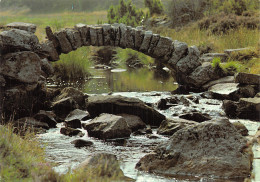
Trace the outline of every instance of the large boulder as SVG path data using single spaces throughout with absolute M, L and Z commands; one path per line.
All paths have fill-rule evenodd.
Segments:
M 152 108 L 148 106 L 143 102 L 140 100 L 135 98 L 131 98 L 120 96 L 116 96 L 108 95 L 106 96 L 100 95 L 96 96 L 92 96 L 88 98 L 87 109 L 91 116 L 93 118 L 101 114 L 102 113 L 119 114 L 123 113 L 133 115 L 139 116 L 145 123 L 154 126 L 159 126 L 161 122 L 165 119 L 165 116 L 159 113 L 159 112 Z
M 9 79 L 18 81 L 19 82 L 27 83 L 31 84 L 33 83 L 37 83 L 39 79 L 41 71 L 41 60 L 38 55 L 33 52 L 25 51 L 24 52 L 12 53 L 6 54 L 0 62 L 0 74 Z
M 23 30 L 15 29 L 11 29 L 13 30 L 4 31 L 0 33 L 0 46 L 1 48 L 0 53 L 4 54 L 13 52 L 24 51 L 36 51 L 41 49 L 37 36 L 32 33 Z
M 68 97 L 63 99 L 62 99 L 55 102 L 53 102 L 51 107 L 54 112 L 60 119 L 64 120 L 69 113 L 74 110 L 79 108 L 78 104 L 70 97 Z
M 36 31 L 37 26 L 35 24 L 20 22 L 12 22 L 14 23 L 10 23 L 5 26 L 12 29 L 18 29 L 26 31 L 33 33 L 37 32 Z
M 258 121 L 260 121 L 260 98 L 254 97 L 256 98 L 241 98 L 239 101 L 237 108 L 237 117 L 239 118 L 246 119 L 250 119 Z
M 109 139 L 120 138 L 129 137 L 131 133 L 131 131 L 127 123 L 123 117 L 109 114 L 103 114 L 89 122 L 82 125 L 84 129 L 86 129 L 88 132 L 89 136 L 94 137 L 101 139 Z
M 197 122 L 187 120 L 179 118 L 174 118 L 172 119 L 168 119 L 163 121 L 160 126 L 158 130 L 157 129 L 157 133 L 163 135 L 167 135 L 171 136 L 172 135 L 179 130 L 191 125 L 197 124 Z
M 251 148 L 247 148 L 247 139 L 243 137 L 227 119 L 217 119 L 186 127 L 173 134 L 169 141 L 159 145 L 155 151 L 156 152 L 145 156 L 137 163 L 136 168 L 140 170 L 148 171 L 152 173 L 167 175 L 183 175 L 206 176 L 210 176 L 218 178 L 235 178 L 235 179 L 248 177 L 251 173 L 252 153 Z
M 245 73 L 239 72 L 241 73 L 236 74 L 235 79 L 236 82 L 238 83 L 250 85 L 260 85 L 260 75 L 258 74 L 253 74 Z

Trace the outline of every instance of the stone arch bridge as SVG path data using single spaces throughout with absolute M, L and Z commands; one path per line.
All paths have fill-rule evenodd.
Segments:
M 50 61 L 55 61 L 59 60 L 59 55 L 63 53 L 66 54 L 83 46 L 111 46 L 123 48 L 129 48 L 143 53 L 159 60 L 175 74 L 177 82 L 181 85 L 185 85 L 189 87 L 198 88 L 210 81 L 218 79 L 223 76 L 219 73 L 216 74 L 216 70 L 212 68 L 210 63 L 201 63 L 199 49 L 195 46 L 188 47 L 186 43 L 175 40 L 155 34 L 150 31 L 145 31 L 140 27 L 134 28 L 121 24 L 112 24 L 92 25 L 78 24 L 73 28 L 67 28 L 53 33 L 50 27 L 46 27 L 47 40 L 41 44 L 34 33 L 36 28 L 26 24 L 24 26 L 10 26 L 11 29 L 0 33 L 0 62 L 2 69 L 7 61 L 16 62 L 22 59 L 22 57 L 28 57 L 32 60 L 43 59 Z M 37 82 L 37 69 L 40 73 L 41 69 L 35 68 L 34 72 L 28 74 L 36 78 L 32 80 Z M 30 64 L 30 61 L 25 64 Z M 29 80 L 24 79 L 25 82 Z

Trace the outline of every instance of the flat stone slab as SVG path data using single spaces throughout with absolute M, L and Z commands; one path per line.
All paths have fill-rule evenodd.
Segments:
M 33 33 L 37 32 L 36 31 L 37 26 L 34 24 L 29 23 L 17 22 L 12 22 L 14 23 L 10 23 L 6 25 L 6 27 L 14 29 L 18 29 L 27 31 Z
M 229 55 L 230 55 L 234 52 L 245 51 L 243 50 L 247 50 L 250 48 L 241 48 L 237 49 L 228 49 L 224 50 L 224 53 L 228 54 Z

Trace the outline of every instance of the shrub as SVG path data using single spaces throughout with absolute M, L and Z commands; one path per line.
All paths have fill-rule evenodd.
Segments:
M 238 16 L 234 14 L 231 14 L 227 15 L 223 13 L 209 17 L 207 17 L 203 19 L 198 22 L 198 25 L 201 30 L 205 29 L 208 30 L 214 34 L 225 34 L 230 30 L 238 29 L 238 28 L 242 26 L 247 28 L 250 29 L 255 29 L 260 27 L 259 19 L 257 14 L 250 16 Z
M 147 7 L 149 9 L 150 15 L 154 15 L 155 14 L 159 15 L 163 14 L 163 5 L 161 1 L 162 0 L 144 0 L 145 7 Z
M 175 25 L 182 25 L 194 20 L 197 20 L 203 17 L 204 16 L 203 12 L 204 13 L 207 4 L 205 0 L 172 0 L 170 5 L 169 8 L 169 14 L 171 18 Z
M 131 0 L 128 0 L 126 3 L 125 0 L 120 0 L 119 3 L 119 5 L 115 6 L 110 6 L 110 7 L 107 13 L 108 23 L 112 24 L 113 23 L 123 23 L 134 27 L 140 25 L 141 25 L 142 21 L 144 17 L 144 12 L 140 9 L 138 9 L 133 5 Z

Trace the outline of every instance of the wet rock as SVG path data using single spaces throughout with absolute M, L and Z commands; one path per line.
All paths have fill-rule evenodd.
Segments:
M 84 132 L 83 134 L 80 130 L 67 127 L 63 127 L 65 128 L 61 128 L 60 131 L 61 134 L 72 137 L 72 136 L 76 136 L 83 137 L 84 136 Z
M 94 137 L 101 139 L 109 139 L 120 138 L 129 137 L 131 133 L 131 131 L 124 118 L 123 117 L 110 114 L 103 114 L 98 117 L 97 117 L 88 123 L 85 123 L 82 125 L 84 129 L 86 129 L 88 132 L 89 136 Z
M 243 136 L 248 136 L 248 129 L 244 126 L 246 125 L 241 124 L 243 123 L 237 122 L 233 122 L 235 123 L 232 123 L 239 133 Z
M 162 99 L 159 100 L 156 104 L 157 108 L 161 110 L 165 110 L 169 108 L 170 106 L 171 108 L 171 105 L 167 105 L 167 99 L 162 98 Z
M 165 116 L 159 113 L 159 112 L 152 108 L 148 106 L 143 102 L 140 100 L 135 98 L 131 98 L 120 96 L 106 95 L 108 96 L 99 95 L 97 96 L 91 96 L 88 98 L 87 109 L 91 116 L 93 118 L 101 114 L 102 113 L 119 114 L 123 113 L 133 115 L 139 116 L 146 124 L 149 124 L 153 126 L 159 126 L 161 122 L 165 119 Z
M 250 119 L 258 121 L 260 121 L 260 98 L 241 98 L 239 101 L 237 109 L 237 117 L 243 119 Z
M 167 135 L 171 136 L 172 135 L 179 130 L 185 128 L 185 127 L 197 124 L 196 122 L 183 119 L 179 118 L 175 118 L 173 119 L 168 119 L 163 121 L 160 126 L 157 132 L 159 134 L 163 135 Z
M 202 86 L 204 90 L 206 90 L 210 87 L 217 84 L 228 83 L 235 83 L 235 79 L 234 76 L 226 76 L 228 77 L 221 78 L 217 80 L 210 81 L 210 82 L 205 84 L 205 85 Z
M 194 112 L 192 113 L 184 114 L 179 116 L 180 118 L 193 121 L 199 122 L 199 123 L 213 119 L 207 114 L 203 114 L 199 112 Z
M 212 94 L 213 98 L 223 100 L 223 99 L 232 100 L 238 100 L 238 98 L 239 88 L 237 83 L 224 83 L 222 84 L 217 84 L 209 88 L 210 93 Z
M 134 115 L 124 114 L 117 114 L 118 116 L 122 116 L 125 120 L 127 124 L 131 130 L 133 132 L 139 129 L 142 129 L 146 127 L 146 124 L 142 121 L 140 117 Z
M 159 137 L 155 135 L 151 134 L 149 134 L 148 133 L 147 138 L 152 139 L 158 139 Z
M 36 27 L 37 28 L 35 24 L 28 23 L 18 22 L 12 22 L 14 23 L 10 23 L 6 25 L 6 27 L 14 29 L 18 29 L 26 31 L 33 33 L 37 32 L 36 31 Z
M 123 172 L 120 168 L 120 165 L 115 155 L 114 154 L 102 153 L 97 153 L 99 154 L 95 154 L 87 159 L 81 163 L 77 169 L 84 169 L 87 171 L 89 171 L 90 170 L 92 175 L 95 175 L 102 178 L 115 178 L 115 176 L 118 180 L 119 181 L 123 181 L 127 180 L 127 177 L 124 176 Z
M 25 131 L 29 129 L 33 130 L 34 128 L 36 129 L 41 128 L 45 129 L 49 129 L 49 127 L 47 123 L 46 122 L 42 122 L 38 121 L 35 119 L 31 117 L 26 117 L 19 119 L 13 122 L 13 126 L 17 128 L 17 129 L 21 131 Z
M 41 61 L 38 55 L 32 52 L 24 51 L 26 52 L 12 53 L 6 54 L 3 58 L 3 59 L 0 63 L 0 74 L 9 79 L 18 81 L 19 82 L 28 83 L 32 84 L 33 83 L 37 83 L 39 79 L 41 70 L 41 64 L 40 66 Z
M 50 111 L 48 111 L 40 110 L 33 118 L 41 122 L 46 123 L 48 124 L 49 128 L 55 128 L 57 123 L 55 119 L 54 118 L 54 113 L 53 113 Z
M 0 33 L 0 38 L 2 46 L 0 52 L 1 53 L 3 54 L 21 51 L 36 51 L 41 49 L 37 36 L 29 32 L 23 30 L 15 29 L 11 29 L 13 30 L 4 31 Z
M 229 118 L 235 118 L 237 114 L 236 112 L 237 108 L 237 103 L 233 101 L 228 100 L 224 100 L 223 103 L 222 107 L 224 110 L 224 111 Z
M 247 141 L 235 128 L 227 119 L 219 119 L 217 120 L 213 120 L 198 124 L 186 127 L 173 134 L 170 140 L 158 146 L 154 153 L 146 155 L 137 163 L 136 168 L 139 170 L 147 171 L 153 173 L 167 175 L 182 175 L 205 176 L 213 176 L 219 178 L 244 178 L 249 176 L 251 172 L 251 165 L 252 153 L 251 149 L 246 147 Z
M 79 107 L 75 100 L 74 101 L 71 97 L 67 97 L 65 98 L 52 103 L 52 107 L 51 107 L 55 114 L 62 119 L 66 119 L 64 118 L 72 111 L 79 108 Z
M 249 85 L 260 85 L 260 75 L 258 74 L 252 74 L 240 72 L 239 73 L 235 75 L 235 82 L 237 83 Z
M 260 98 L 260 92 L 255 95 L 256 98 Z
M 67 88 L 62 89 L 60 95 L 55 98 L 54 101 L 58 101 L 63 99 L 66 98 L 70 97 L 73 100 L 80 106 L 80 108 L 84 109 L 86 106 L 86 100 L 88 96 L 86 95 L 82 92 L 74 88 L 70 87 L 65 87 Z
M 77 148 L 88 147 L 93 145 L 94 143 L 90 141 L 79 139 L 75 140 L 70 143 L 75 145 L 74 146 Z

